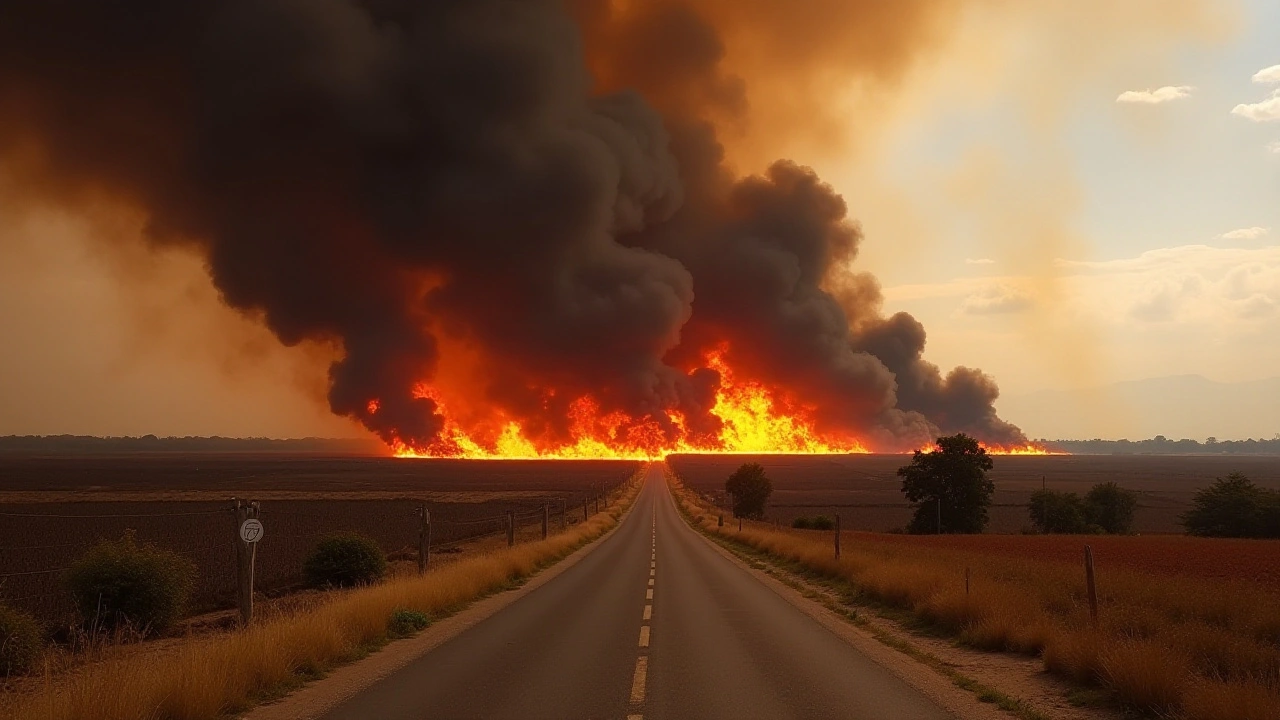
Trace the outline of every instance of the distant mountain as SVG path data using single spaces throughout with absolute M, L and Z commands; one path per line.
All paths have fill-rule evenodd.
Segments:
M 1046 390 L 1019 396 L 1003 397 L 996 403 L 1001 416 L 1020 426 L 1029 436 L 1054 439 L 1125 438 L 1149 438 L 1162 435 L 1170 439 L 1191 438 L 1203 440 L 1211 436 L 1220 439 L 1273 438 L 1280 430 L 1280 378 L 1234 383 L 1216 382 L 1198 375 L 1183 375 L 1124 382 L 1081 390 Z

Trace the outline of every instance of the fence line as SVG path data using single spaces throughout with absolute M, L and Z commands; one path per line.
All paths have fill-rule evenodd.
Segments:
M 54 627 L 75 621 L 76 608 L 61 576 L 96 543 L 132 531 L 140 541 L 175 552 L 197 564 L 197 573 L 191 608 L 196 612 L 228 607 L 238 588 L 236 548 L 240 542 L 231 499 L 227 501 L 187 500 L 141 502 L 219 505 L 208 509 L 118 513 L 102 512 L 99 500 L 89 513 L 48 512 L 0 512 L 0 564 L 0 602 L 27 610 Z M 266 528 L 256 555 L 256 591 L 270 595 L 301 585 L 303 561 L 321 537 L 347 529 L 372 536 L 384 550 L 399 561 L 420 555 L 421 506 L 431 511 L 432 547 L 446 548 L 505 534 L 509 517 L 515 531 L 541 524 L 545 511 L 565 524 L 580 522 L 583 516 L 574 508 L 619 488 L 622 482 L 610 482 L 571 492 L 548 491 L 547 496 L 471 503 L 424 503 L 413 498 L 356 500 L 294 499 L 260 503 L 260 516 Z M 79 541 L 39 544 L 40 535 L 56 534 Z M 486 517 L 467 517 L 468 512 L 505 507 L 509 510 Z M 45 525 L 44 520 L 59 521 L 56 526 Z

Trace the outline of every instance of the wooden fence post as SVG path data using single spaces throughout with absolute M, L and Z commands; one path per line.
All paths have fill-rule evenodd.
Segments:
M 420 525 L 418 543 L 418 571 L 420 575 L 424 574 L 429 564 L 430 540 L 430 519 L 429 510 L 424 503 L 419 505 L 418 512 L 420 516 Z
M 743 520 L 741 516 L 737 519 L 739 520 L 738 525 L 738 532 L 742 532 Z
M 241 625 L 247 626 L 251 623 L 253 614 L 253 597 L 254 575 L 257 542 L 245 542 L 240 535 L 240 527 L 246 520 L 259 517 L 260 505 L 256 502 L 245 502 L 234 498 L 235 538 L 237 561 L 237 604 L 240 614 Z
M 968 597 L 970 593 L 970 568 L 966 566 L 965 571 L 965 587 L 966 597 Z
M 586 522 L 589 516 L 588 513 L 588 498 L 584 495 L 582 507 L 583 509 L 583 521 Z
M 506 511 L 507 531 L 508 547 L 514 546 L 515 533 L 514 512 L 513 510 Z
M 841 555 L 841 523 L 840 514 L 835 514 L 835 528 L 834 539 L 835 557 L 838 561 Z
M 1092 626 L 1097 629 L 1099 621 L 1098 603 L 1095 582 L 1094 563 L 1092 551 L 1090 545 L 1085 545 L 1084 549 L 1087 590 Z
M 560 499 L 560 520 L 561 530 L 563 531 L 567 530 L 567 501 L 563 498 Z
M 549 506 L 545 502 L 543 506 L 542 523 L 542 539 L 546 540 L 548 536 L 549 520 Z

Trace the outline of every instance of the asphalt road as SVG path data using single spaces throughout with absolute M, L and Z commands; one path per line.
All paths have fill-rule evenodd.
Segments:
M 344 702 L 325 716 L 326 720 L 375 720 L 581 718 L 834 718 L 888 720 L 941 720 L 952 716 L 859 652 L 719 553 L 683 521 L 656 465 L 632 510 L 618 529 L 575 565 L 527 595 Z

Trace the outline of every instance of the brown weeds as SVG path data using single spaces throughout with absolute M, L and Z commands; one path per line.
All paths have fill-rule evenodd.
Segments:
M 975 648 L 1040 655 L 1047 670 L 1078 682 L 1106 686 L 1122 704 L 1192 720 L 1280 718 L 1280 595 L 1267 585 L 1246 580 L 1235 582 L 1144 573 L 1099 563 L 1100 624 L 1092 629 L 1081 565 L 946 547 L 942 540 L 923 546 L 868 533 L 844 533 L 841 559 L 835 560 L 832 532 L 781 529 L 762 523 L 716 527 L 716 513 L 669 475 L 678 497 L 694 516 L 703 515 L 702 528 L 827 576 L 849 582 L 859 597 L 904 610 Z M 1198 552 L 1215 552 L 1213 540 L 1202 540 Z M 971 570 L 969 590 L 965 591 L 965 567 Z
M 608 511 L 545 539 L 451 563 L 422 577 L 398 577 L 375 586 L 333 594 L 333 600 L 295 615 L 273 618 L 244 630 L 192 638 L 181 643 L 176 652 L 156 653 L 141 652 L 84 667 L 65 677 L 49 675 L 43 685 L 6 708 L 4 716 L 24 720 L 208 720 L 247 708 L 260 699 L 278 693 L 343 662 L 355 659 L 388 638 L 388 623 L 395 610 L 406 609 L 439 616 L 522 579 L 598 537 L 615 525 L 639 489 L 635 482 L 621 501 Z

